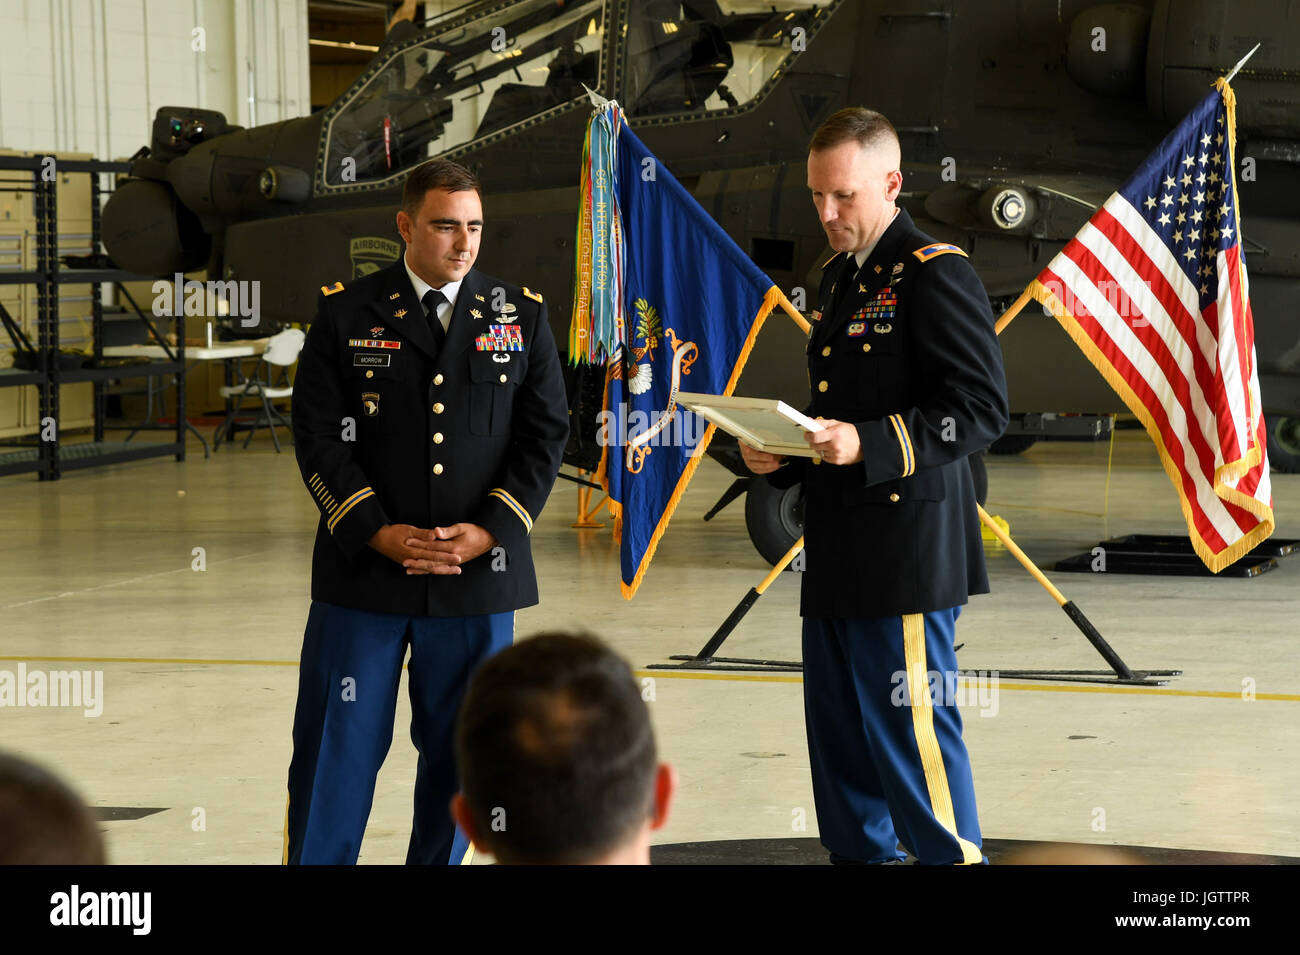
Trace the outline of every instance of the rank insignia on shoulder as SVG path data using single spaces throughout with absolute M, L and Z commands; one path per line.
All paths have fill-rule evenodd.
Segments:
M 851 322 L 847 328 L 848 337 L 859 337 L 865 334 L 866 326 L 864 322 Z
M 321 286 L 321 291 L 323 295 L 328 296 L 343 290 L 344 286 L 342 282 L 337 281 L 331 285 L 326 286 L 326 285 Z
M 956 245 L 945 243 L 934 243 L 913 251 L 913 255 L 921 262 L 925 262 L 932 258 L 946 254 L 958 254 L 964 257 L 968 257 L 966 252 Z
M 532 291 L 526 287 L 521 287 L 521 291 L 523 295 L 540 303 L 543 303 L 543 296 L 539 293 Z

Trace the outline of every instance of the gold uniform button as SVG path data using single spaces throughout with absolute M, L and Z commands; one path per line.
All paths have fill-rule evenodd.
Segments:
M 508 378 L 507 374 L 501 374 L 499 377 L 499 382 L 503 383 L 507 382 Z
M 864 353 L 871 350 L 871 343 L 863 343 L 863 349 Z
M 444 469 L 442 463 L 436 463 L 432 469 L 434 474 L 438 475 L 442 474 Z
M 830 346 L 825 346 L 822 350 L 822 356 L 827 357 L 831 354 L 831 350 Z
M 367 370 L 365 376 L 367 378 L 373 378 L 374 374 L 373 370 Z
M 443 413 L 444 409 L 444 405 L 441 403 L 435 403 L 432 407 L 432 409 L 435 414 L 439 414 Z
M 435 375 L 433 379 L 433 385 L 441 385 L 444 379 L 443 375 L 440 373 Z
M 433 437 L 434 443 L 439 444 L 443 442 L 444 438 L 443 433 L 436 433 Z
M 889 501 L 896 503 L 900 501 L 900 496 L 897 492 L 889 494 Z
M 828 383 L 825 379 L 819 382 L 818 387 L 819 392 L 826 392 L 828 388 Z

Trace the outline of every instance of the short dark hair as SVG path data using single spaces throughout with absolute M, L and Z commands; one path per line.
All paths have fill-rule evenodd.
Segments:
M 13 754 L 0 753 L 0 865 L 52 864 L 57 865 L 101 865 L 105 863 L 105 852 L 103 840 L 93 816 L 80 797 L 53 773 Z
M 465 167 L 447 160 L 433 159 L 416 166 L 409 174 L 404 185 L 401 209 L 413 218 L 423 203 L 426 193 L 431 190 L 440 189 L 456 192 L 472 190 L 482 196 L 481 184 L 476 175 Z
M 476 828 L 499 861 L 555 864 L 589 862 L 621 846 L 645 823 L 653 809 L 657 754 L 648 710 L 628 664 L 596 638 L 586 633 L 545 632 L 515 644 L 484 663 L 472 677 L 459 716 L 455 742 L 461 788 Z
M 833 148 L 851 140 L 856 141 L 865 149 L 887 142 L 898 144 L 898 135 L 890 121 L 881 113 L 862 107 L 850 107 L 839 110 L 827 119 L 815 132 L 809 144 L 809 151 L 814 152 Z

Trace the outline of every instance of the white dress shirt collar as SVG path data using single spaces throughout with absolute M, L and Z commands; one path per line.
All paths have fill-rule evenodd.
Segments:
M 447 308 L 439 307 L 439 317 L 450 313 L 454 307 L 463 279 L 447 283 L 437 290 L 447 299 Z M 417 299 L 422 302 L 425 295 L 433 287 L 418 276 L 411 268 L 404 253 L 403 262 Z
M 888 229 L 888 225 L 885 230 L 869 245 L 864 249 L 855 254 L 857 268 L 861 268 L 864 263 L 874 250 L 880 239 Z M 899 211 L 896 207 L 894 214 L 891 218 L 890 222 L 891 226 Z

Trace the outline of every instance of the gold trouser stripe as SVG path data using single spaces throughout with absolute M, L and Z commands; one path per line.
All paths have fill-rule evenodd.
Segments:
M 355 493 L 345 501 L 333 515 L 327 525 L 328 529 L 332 533 L 340 520 L 359 502 L 374 494 L 373 490 L 369 487 L 365 487 Z
M 900 415 L 895 413 L 888 417 L 896 433 L 896 437 L 899 443 L 902 462 L 902 476 L 907 477 L 915 471 L 915 463 L 909 435 Z
M 925 643 L 924 614 L 902 615 L 905 658 L 913 725 L 933 814 L 938 821 L 957 841 L 962 851 L 964 864 L 980 864 L 983 860 L 981 850 L 957 833 L 953 806 L 940 747 L 935 733 Z
M 289 809 L 290 797 L 287 793 L 286 798 L 285 820 L 283 834 L 282 865 L 288 865 L 289 849 Z
M 527 532 L 531 532 L 533 521 L 526 510 L 504 488 L 494 488 L 489 492 L 489 496 L 494 496 L 506 503 L 516 514 L 524 524 Z

